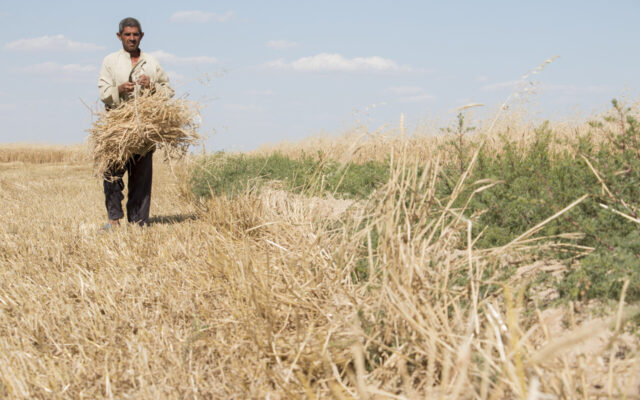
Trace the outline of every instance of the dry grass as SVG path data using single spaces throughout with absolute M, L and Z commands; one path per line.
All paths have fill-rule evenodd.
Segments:
M 295 158 L 305 155 L 315 155 L 319 152 L 325 157 L 343 162 L 349 161 L 364 162 L 371 160 L 386 161 L 392 152 L 405 154 L 408 159 L 421 161 L 440 159 L 442 163 L 455 157 L 449 144 L 456 135 L 443 133 L 443 129 L 455 123 L 455 114 L 450 114 L 450 121 L 432 121 L 413 126 L 406 126 L 402 119 L 398 125 L 371 131 L 364 126 L 356 126 L 340 135 L 320 134 L 308 137 L 300 141 L 271 144 L 264 144 L 250 154 L 266 155 L 276 152 Z M 476 145 L 482 142 L 485 147 L 496 153 L 500 153 L 505 139 L 526 149 L 536 139 L 535 130 L 544 121 L 529 118 L 525 109 L 519 108 L 500 115 L 495 121 L 491 118 L 480 120 L 474 117 L 471 109 L 463 111 L 468 125 L 477 128 L 463 137 L 466 144 Z M 549 121 L 549 127 L 552 132 L 552 148 L 556 151 L 565 151 L 573 152 L 579 139 L 591 133 L 590 139 L 595 145 L 609 139 L 604 130 L 595 130 L 589 127 L 588 120 L 602 120 L 603 116 L 616 117 L 615 112 L 610 110 L 597 115 L 588 118 L 578 117 L 557 121 Z M 640 120 L 640 106 L 633 104 L 630 114 Z
M 61 145 L 12 144 L 4 144 L 0 146 L 0 163 L 7 163 L 16 162 L 41 164 L 48 163 L 64 163 L 68 164 L 83 163 L 90 159 L 88 149 L 82 145 L 65 146 Z
M 524 300 L 521 289 L 535 274 L 519 274 L 519 282 L 501 282 L 500 270 L 515 265 L 526 265 L 537 243 L 521 241 L 500 249 L 478 251 L 473 248 L 469 222 L 450 206 L 450 199 L 435 199 L 433 185 L 439 166 L 435 158 L 424 158 L 422 177 L 404 162 L 415 154 L 411 142 L 397 142 L 401 151 L 394 152 L 392 180 L 368 202 L 351 204 L 286 195 L 277 191 L 250 192 L 233 200 L 220 196 L 197 208 L 184 192 L 184 177 L 172 175 L 164 165 L 155 169 L 151 227 L 125 226 L 103 236 L 96 231 L 105 219 L 100 183 L 91 177 L 91 165 L 5 165 L 0 172 L 0 311 L 0 396 L 8 398 L 344 398 L 393 399 L 416 398 L 530 399 L 640 396 L 638 339 L 624 334 L 626 317 L 636 310 L 621 306 L 607 311 L 612 316 L 593 319 L 586 304 L 544 312 Z M 369 280 L 354 279 L 363 270 L 369 274 Z M 590 336 L 600 342 L 580 347 Z
M 164 149 L 166 154 L 180 157 L 185 155 L 189 146 L 197 143 L 202 139 L 197 132 L 199 125 L 199 111 L 196 103 L 181 98 L 177 99 L 172 99 L 159 95 L 144 94 L 136 97 L 132 101 L 124 102 L 118 107 L 109 111 L 99 113 L 97 119 L 89 130 L 89 143 L 94 159 L 94 166 L 97 176 L 104 176 L 106 172 L 112 169 L 122 169 L 133 155 L 143 155 L 153 150 L 157 147 Z

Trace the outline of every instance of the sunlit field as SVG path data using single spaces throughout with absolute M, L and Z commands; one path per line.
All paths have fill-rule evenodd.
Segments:
M 266 146 L 245 154 L 207 154 L 163 164 L 161 152 L 156 153 L 150 227 L 124 225 L 106 233 L 99 230 L 106 221 L 101 181 L 94 176 L 91 159 L 84 147 L 0 146 L 0 398 L 237 398 L 488 399 L 639 398 L 640 224 L 637 199 L 640 192 L 640 127 L 636 121 L 637 109 L 616 104 L 605 114 L 574 122 L 526 122 L 513 114 L 475 122 L 465 111 L 441 127 L 413 129 L 400 124 L 371 132 L 362 127 L 337 136 Z

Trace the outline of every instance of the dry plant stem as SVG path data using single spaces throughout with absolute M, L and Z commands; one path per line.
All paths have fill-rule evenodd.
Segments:
M 623 285 L 618 307 L 618 311 L 616 316 L 615 325 L 614 335 L 612 338 L 613 341 L 619 333 L 622 325 L 622 320 L 624 308 L 624 301 L 625 297 L 629 284 L 629 279 L 625 279 Z M 609 396 L 612 397 L 614 394 L 613 390 L 614 384 L 613 374 L 615 355 L 616 349 L 612 346 L 610 351 L 609 358 L 609 365 L 607 391 Z
M 505 249 L 510 247 L 518 243 L 542 229 L 546 224 L 562 215 L 583 201 L 589 196 L 586 194 L 581 197 L 573 202 L 569 205 L 543 221 L 537 224 L 537 225 L 525 232 L 509 243 L 499 249 Z
M 613 199 L 615 198 L 608 188 L 606 184 L 602 179 L 599 174 L 588 159 L 583 155 L 582 154 L 582 158 L 588 166 L 595 176 L 601 185 L 602 187 L 603 192 L 606 192 L 609 197 Z
M 626 219 L 637 224 L 640 224 L 640 219 L 636 218 L 609 207 L 609 206 L 606 205 L 601 203 L 599 205 L 603 208 L 608 210 L 616 214 L 621 216 Z

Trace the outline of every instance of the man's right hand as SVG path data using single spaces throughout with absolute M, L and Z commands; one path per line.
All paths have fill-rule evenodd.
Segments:
M 135 88 L 135 83 L 131 82 L 126 82 L 118 86 L 118 90 L 119 94 L 128 93 L 133 92 Z

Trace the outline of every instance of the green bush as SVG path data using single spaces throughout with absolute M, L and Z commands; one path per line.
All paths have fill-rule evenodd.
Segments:
M 324 161 L 317 157 L 306 156 L 295 159 L 276 153 L 266 156 L 228 155 L 221 152 L 202 159 L 194 171 L 190 181 L 193 193 L 201 197 L 224 194 L 234 196 L 252 187 L 259 187 L 266 182 L 278 182 L 287 190 L 297 193 L 320 194 L 330 193 L 349 198 L 366 198 L 376 188 L 388 180 L 388 164 L 371 161 L 362 164 L 350 163 L 342 165 L 332 161 Z
M 602 298 L 619 299 L 624 279 L 629 279 L 630 284 L 625 297 L 630 300 L 640 299 L 640 266 L 638 257 L 640 253 L 640 232 L 632 231 L 625 236 L 617 235 L 610 237 L 611 248 L 598 248 L 582 260 L 579 267 L 569 273 L 566 278 L 559 286 L 561 297 L 574 299 L 595 298 Z
M 552 151 L 552 133 L 547 122 L 536 129 L 534 143 L 524 149 L 515 143 L 503 137 L 503 153 L 496 155 L 481 151 L 468 182 L 489 178 L 503 183 L 475 195 L 466 211 L 468 215 L 481 214 L 475 228 L 475 235 L 483 234 L 476 244 L 480 247 L 492 247 L 506 244 L 529 229 L 562 209 L 586 193 L 590 197 L 567 213 L 545 225 L 538 235 L 543 236 L 572 232 L 583 232 L 585 237 L 576 243 L 596 249 L 581 261 L 580 266 L 572 269 L 558 286 L 563 298 L 619 298 L 623 279 L 631 279 L 626 298 L 633 300 L 640 299 L 640 226 L 614 213 L 611 208 L 637 218 L 635 207 L 640 196 L 640 131 L 636 121 L 614 101 L 615 118 L 605 118 L 603 122 L 593 123 L 593 128 L 603 130 L 609 140 L 597 147 L 589 137 L 582 139 L 574 153 Z M 450 195 L 453 184 L 461 175 L 459 162 L 454 161 L 445 168 L 439 186 L 441 196 Z M 611 193 L 606 192 L 595 174 L 581 156 L 586 157 L 597 171 Z M 474 188 L 470 184 L 456 206 L 462 206 Z M 566 257 L 567 253 L 557 252 L 556 257 Z M 623 131 L 619 121 L 625 121 Z

